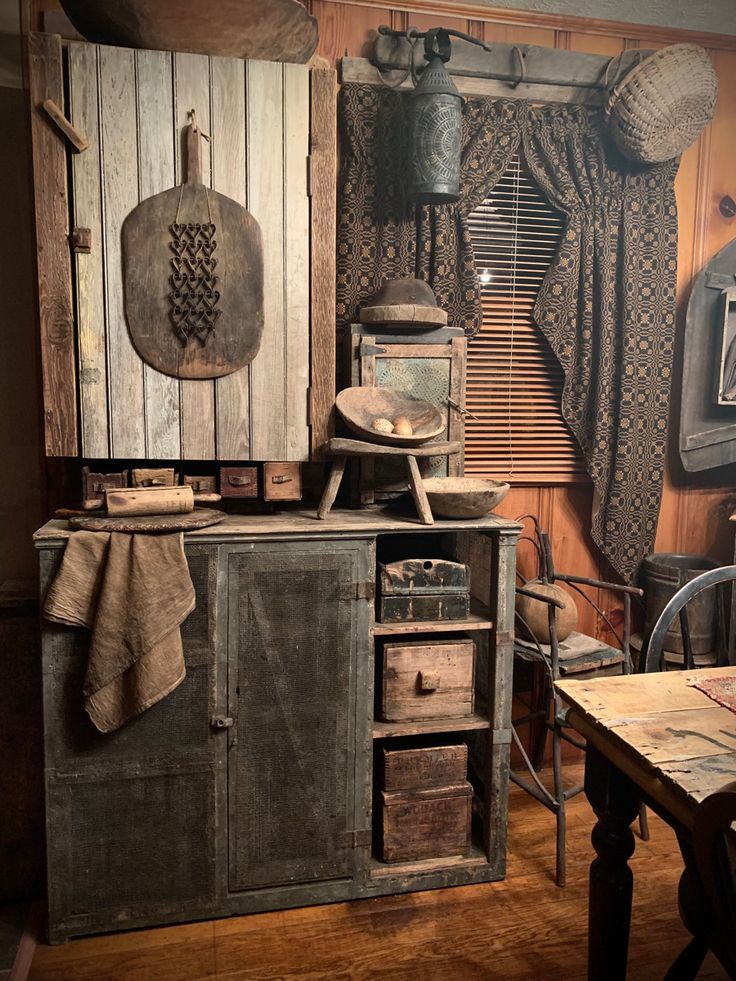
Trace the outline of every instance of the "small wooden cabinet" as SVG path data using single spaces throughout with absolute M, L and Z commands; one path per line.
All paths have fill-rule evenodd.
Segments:
M 82 685 L 88 639 L 85 632 L 43 622 L 43 659 L 50 939 L 55 942 L 76 935 L 497 879 L 504 876 L 511 686 L 513 594 L 517 524 L 495 517 L 466 522 L 438 521 L 432 528 L 377 512 L 334 512 L 317 529 L 313 513 L 297 511 L 260 517 L 230 516 L 223 524 L 186 535 L 186 551 L 197 596 L 196 609 L 182 627 L 188 678 L 166 699 L 112 735 L 98 734 L 83 712 Z M 374 638 L 411 635 L 411 624 L 376 624 L 374 599 L 377 554 L 421 547 L 447 552 L 469 563 L 477 604 L 465 623 L 434 625 L 439 634 L 453 627 L 471 633 L 477 646 L 476 707 L 473 716 L 408 723 L 380 722 L 375 712 Z M 416 731 L 459 737 L 469 745 L 478 829 L 469 855 L 393 866 L 382 862 L 374 817 L 374 752 Z M 51 521 L 36 534 L 44 591 L 57 569 L 68 532 L 65 521 Z

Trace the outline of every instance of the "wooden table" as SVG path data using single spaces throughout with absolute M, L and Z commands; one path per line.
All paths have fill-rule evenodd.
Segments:
M 626 978 L 633 877 L 627 861 L 634 852 L 634 837 L 630 828 L 642 800 L 675 829 L 685 864 L 690 863 L 690 841 L 694 812 L 700 800 L 736 778 L 736 715 L 687 683 L 691 680 L 736 673 L 731 667 L 557 682 L 557 688 L 570 706 L 569 721 L 588 741 L 584 790 L 598 818 L 592 838 L 596 856 L 590 868 L 588 973 L 590 979 Z

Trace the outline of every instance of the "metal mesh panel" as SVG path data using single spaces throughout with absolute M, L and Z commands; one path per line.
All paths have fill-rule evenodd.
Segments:
M 114 908 L 118 916 L 129 905 L 140 911 L 140 907 L 204 899 L 211 893 L 212 837 L 207 821 L 214 808 L 210 790 L 210 774 L 193 772 L 126 779 L 81 782 L 49 790 L 49 815 L 71 831 L 67 841 L 58 841 L 59 852 L 50 854 L 53 919 Z
M 216 561 L 217 549 L 205 546 L 189 546 L 186 551 L 189 568 L 196 595 L 196 604 L 194 610 L 181 626 L 182 636 L 185 651 L 191 651 L 195 649 L 210 649 L 213 644 L 215 628 L 216 593 Z
M 375 363 L 376 385 L 400 389 L 416 398 L 431 402 L 439 407 L 445 422 L 445 429 L 434 441 L 448 440 L 449 409 L 447 400 L 450 393 L 450 360 L 446 358 L 377 358 Z M 375 478 L 377 485 L 406 482 L 405 466 L 402 459 L 397 460 L 377 459 L 375 463 Z M 421 474 L 427 477 L 447 476 L 448 464 L 446 456 L 419 459 Z
M 236 696 L 237 745 L 229 754 L 230 830 L 230 888 L 236 890 L 269 883 L 305 881 L 348 873 L 347 831 L 348 824 L 351 742 L 349 706 L 352 643 L 346 587 L 352 582 L 352 557 L 304 553 L 273 557 L 254 554 L 238 557 L 230 574 L 237 577 L 238 604 L 229 616 L 236 617 L 238 672 Z
M 82 688 L 89 646 L 89 631 L 79 629 L 49 626 L 48 633 L 55 636 L 53 651 L 46 664 L 47 703 L 45 713 L 49 749 L 57 765 L 77 767 L 86 762 L 98 765 L 104 759 L 139 759 L 162 753 L 179 753 L 206 749 L 209 738 L 209 700 L 210 672 L 214 664 L 214 612 L 216 608 L 216 548 L 202 546 L 187 549 L 187 557 L 196 595 L 196 608 L 182 626 L 187 676 L 180 686 L 164 699 L 114 733 L 100 734 L 92 724 L 84 709 Z
M 193 666 L 187 663 L 187 676 L 180 686 L 161 701 L 113 733 L 102 734 L 93 726 L 84 709 L 82 687 L 84 674 L 73 672 L 55 675 L 51 680 L 46 714 L 47 744 L 57 766 L 78 766 L 86 762 L 98 764 L 107 759 L 124 759 L 137 760 L 154 754 L 191 752 L 206 749 L 210 737 L 208 716 L 209 672 L 206 665 Z

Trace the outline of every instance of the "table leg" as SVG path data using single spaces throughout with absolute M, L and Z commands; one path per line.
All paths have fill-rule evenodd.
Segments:
M 639 810 L 639 796 L 635 785 L 588 742 L 586 756 L 585 793 L 598 818 L 592 834 L 592 842 L 597 856 L 591 864 L 589 882 L 588 978 L 592 981 L 612 981 L 626 978 L 633 883 L 633 877 L 628 861 L 634 851 L 634 837 L 630 827 Z
M 318 507 L 317 516 L 320 519 L 324 519 L 329 512 L 336 498 L 343 475 L 346 467 L 347 457 L 343 456 L 336 456 L 333 460 L 331 470 Z
M 430 505 L 423 484 L 417 461 L 414 456 L 408 455 L 405 457 L 408 470 L 410 491 L 414 499 L 418 514 L 422 523 L 426 525 L 432 525 L 434 521 Z

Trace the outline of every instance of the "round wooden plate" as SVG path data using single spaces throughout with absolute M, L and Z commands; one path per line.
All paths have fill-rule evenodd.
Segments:
M 201 508 L 185 514 L 156 515 L 131 517 L 81 516 L 68 518 L 72 528 L 83 530 L 117 532 L 138 532 L 147 533 L 185 531 L 201 528 L 220 523 L 227 515 L 219 510 Z

